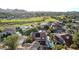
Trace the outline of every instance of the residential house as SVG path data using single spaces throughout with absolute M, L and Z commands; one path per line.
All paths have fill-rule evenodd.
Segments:
M 35 42 L 35 40 L 38 41 L 45 41 L 47 36 L 46 32 L 43 30 L 41 30 L 37 32 L 32 32 L 31 34 L 32 36 L 32 38 Z
M 68 47 L 73 43 L 72 39 L 72 35 L 67 33 L 62 33 L 64 34 L 55 34 L 55 42 L 58 44 L 64 44 L 68 46 Z
M 61 28 L 54 28 L 56 29 L 52 29 L 51 32 L 52 33 L 61 33 L 65 32 L 65 29 Z
M 44 22 L 40 24 L 40 27 L 43 28 L 46 26 L 48 26 L 48 23 L 45 22 L 44 24 Z
M 58 27 L 63 23 L 59 21 L 56 22 L 53 22 L 49 23 L 49 26 L 54 27 Z
M 9 27 L 8 27 L 4 29 L 3 32 L 4 33 L 8 33 L 12 34 L 16 32 L 15 28 Z
M 34 32 L 30 35 L 32 35 L 32 39 L 35 41 L 39 42 L 41 46 L 44 46 L 41 48 L 46 49 L 51 49 L 53 45 L 54 44 L 50 41 L 48 36 L 47 35 L 46 31 L 45 30 L 41 30 L 37 32 Z
M 23 26 L 19 28 L 23 30 L 31 29 L 33 27 L 31 26 Z
M 79 25 L 78 24 L 74 24 L 73 23 L 72 28 L 74 32 L 78 32 L 79 30 Z

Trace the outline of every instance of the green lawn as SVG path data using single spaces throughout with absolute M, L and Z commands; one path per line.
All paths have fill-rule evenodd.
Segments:
M 44 20 L 43 21 L 43 17 L 32 17 L 34 18 L 22 19 L 14 19 L 10 20 L 4 19 L 0 20 L 0 26 L 16 26 L 14 27 L 21 26 L 28 26 L 36 24 L 43 22 L 54 22 L 58 20 L 52 18 L 48 18 Z
M 13 23 L 18 22 L 33 22 L 31 21 L 35 22 L 38 21 L 42 21 L 42 18 L 38 17 L 36 17 L 34 18 L 23 19 L 16 19 L 8 20 L 4 19 L 0 20 L 0 22 L 15 22 Z
M 47 19 L 46 18 L 45 22 L 54 22 L 58 21 L 58 20 L 51 18 Z

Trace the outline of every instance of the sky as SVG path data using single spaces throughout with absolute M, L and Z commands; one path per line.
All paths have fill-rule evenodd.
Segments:
M 23 9 L 29 11 L 79 11 L 79 2 L 78 4 L 79 1 L 77 0 L 0 0 L 0 8 L 7 9 L 7 8 L 10 9 Z

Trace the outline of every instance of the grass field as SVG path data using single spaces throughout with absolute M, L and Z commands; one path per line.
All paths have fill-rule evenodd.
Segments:
M 35 24 L 37 24 L 43 22 L 54 22 L 58 20 L 52 18 L 48 18 L 44 20 L 43 21 L 43 17 L 32 17 L 34 18 L 22 19 L 11 19 L 13 20 L 1 19 L 0 22 L 0 27 L 11 26 L 16 26 L 14 27 L 21 26 L 29 26 Z
M 16 19 L 8 20 L 4 19 L 0 20 L 0 22 L 14 22 L 12 23 L 19 22 L 28 22 L 37 21 L 41 21 L 43 20 L 39 17 L 35 17 L 37 18 L 33 18 L 23 19 Z

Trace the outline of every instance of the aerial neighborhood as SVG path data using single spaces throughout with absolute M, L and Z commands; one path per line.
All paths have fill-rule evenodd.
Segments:
M 21 19 L 15 18 L 14 19 L 12 18 L 11 20 L 6 18 L 4 19 L 0 18 L 1 19 L 0 22 L 0 50 L 78 50 L 79 48 L 79 17 L 75 16 L 72 13 L 68 15 L 58 15 L 50 16 L 49 14 L 47 15 L 37 16 L 39 17 L 35 16 L 37 17 L 30 17 L 22 19 L 20 18 Z M 40 11 L 39 14 L 40 15 Z M 60 12 L 59 14 L 61 14 Z

